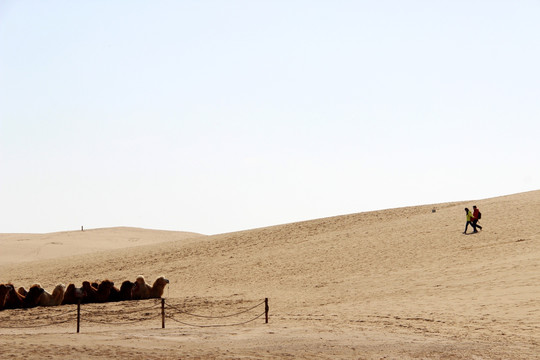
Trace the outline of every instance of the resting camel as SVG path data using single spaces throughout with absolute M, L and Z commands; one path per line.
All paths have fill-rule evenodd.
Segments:
M 108 301 L 114 302 L 119 301 L 132 300 L 132 289 L 134 285 L 134 283 L 128 280 L 127 280 L 122 283 L 120 289 L 114 286 L 111 288 L 109 297 Z
M 90 282 L 86 281 L 82 282 L 82 287 L 86 294 L 83 298 L 82 301 L 84 303 L 93 303 L 97 302 L 98 298 L 98 291 Z
M 44 293 L 44 289 L 37 284 L 32 285 L 25 296 L 16 291 L 13 285 L 9 284 L 10 286 L 5 305 L 5 308 L 11 308 L 9 309 L 20 308 L 27 308 L 36 307 L 38 304 L 40 296 Z
M 4 302 L 4 308 L 7 309 L 21 308 L 23 303 L 24 297 L 17 292 L 12 284 L 5 284 L 4 286 L 6 287 L 7 291 L 6 296 Z
M 165 286 L 169 284 L 169 280 L 161 276 L 156 279 L 153 284 L 150 293 L 150 298 L 161 298 L 163 294 Z
M 97 302 L 107 302 L 109 299 L 111 292 L 111 291 L 114 286 L 114 282 L 113 282 L 109 280 L 103 280 L 99 285 L 97 289 Z
M 132 293 L 133 299 L 142 299 L 157 298 L 161 298 L 165 286 L 170 282 L 162 276 L 157 278 L 152 286 L 146 284 L 144 277 L 141 275 L 137 277 Z
M 43 294 L 45 290 L 38 284 L 34 284 L 29 289 L 27 294 L 24 299 L 23 306 L 23 307 L 27 308 L 36 307 L 42 294 Z
M 141 274 L 136 278 L 132 291 L 132 296 L 133 300 L 148 299 L 149 297 L 150 290 L 150 286 L 146 283 L 144 278 Z
M 120 290 L 120 298 L 126 300 L 131 300 L 133 299 L 132 294 L 133 289 L 135 285 L 135 283 L 128 280 L 127 280 L 122 283 Z
M 132 290 L 134 286 L 134 283 L 128 280 L 124 281 L 119 289 L 113 286 L 110 291 L 109 299 L 108 300 L 113 302 L 119 301 L 132 300 Z
M 45 290 L 39 299 L 38 305 L 43 306 L 56 306 L 61 305 L 64 298 L 65 289 L 65 285 L 63 284 L 58 284 L 54 289 L 52 293 L 52 294 L 46 291 Z
M 0 284 L 0 310 L 3 310 L 4 308 L 7 296 L 10 289 L 11 288 L 4 284 Z
M 62 300 L 62 305 L 67 304 L 76 304 L 84 298 L 86 293 L 85 293 L 84 289 L 75 287 L 75 285 L 73 284 L 69 284 L 65 291 L 63 301 Z
M 109 297 L 107 301 L 112 302 L 121 301 L 120 296 L 120 291 L 116 286 L 112 286 L 109 293 Z
M 28 292 L 24 287 L 19 287 L 17 290 L 17 291 L 20 295 L 25 296 L 29 293 Z

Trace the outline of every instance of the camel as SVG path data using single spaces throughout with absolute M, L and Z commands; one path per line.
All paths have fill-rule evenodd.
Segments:
M 114 282 L 113 282 L 109 280 L 103 280 L 99 285 L 97 291 L 97 302 L 107 302 L 110 296 L 112 288 L 114 287 Z
M 39 299 L 38 305 L 43 306 L 56 306 L 61 305 L 64 298 L 65 289 L 65 285 L 63 284 L 58 284 L 54 289 L 52 293 L 52 294 L 46 291 L 45 290 Z
M 131 300 L 133 299 L 132 294 L 133 289 L 135 285 L 135 283 L 128 280 L 127 280 L 122 283 L 120 290 L 120 298 L 123 299 L 127 300 Z
M 0 284 L 0 310 L 3 310 L 5 305 L 6 300 L 9 290 L 10 292 L 10 287 L 4 284 Z
M 35 284 L 30 287 L 30 288 L 24 300 L 23 307 L 28 308 L 34 307 L 38 306 L 39 300 L 41 296 L 44 292 L 45 291 L 39 284 Z
M 25 296 L 29 293 L 28 292 L 24 287 L 19 287 L 17 290 L 17 291 L 20 295 Z
M 16 308 L 27 308 L 36 307 L 38 304 L 40 296 L 43 294 L 44 290 L 39 284 L 33 284 L 27 292 L 26 296 L 22 295 L 17 291 L 15 289 L 13 285 L 9 284 L 10 286 L 5 305 L 5 308 L 13 309 Z
M 14 287 L 13 284 L 5 284 L 5 285 L 7 289 L 7 293 L 5 299 L 4 308 L 7 309 L 21 308 L 23 303 L 24 297 L 17 292 Z
M 64 298 L 62 302 L 62 305 L 67 304 L 77 304 L 80 300 L 82 303 L 82 299 L 86 296 L 86 292 L 82 288 L 78 288 L 73 284 L 69 284 L 64 294 Z
M 122 283 L 120 289 L 114 286 L 111 288 L 109 297 L 108 301 L 114 302 L 119 301 L 132 300 L 132 291 L 134 284 L 134 283 L 128 280 L 127 280 Z
M 170 283 L 168 279 L 167 279 L 162 276 L 159 276 L 154 282 L 151 289 L 150 294 L 150 298 L 161 298 L 163 294 L 165 286 Z
M 144 277 L 141 275 L 139 275 L 136 280 L 132 292 L 133 299 L 142 299 L 157 298 L 161 298 L 165 286 L 170 282 L 162 276 L 157 278 L 152 286 L 146 284 Z
M 121 301 L 120 296 L 120 291 L 116 286 L 112 286 L 109 293 L 109 297 L 106 301 L 113 302 Z
M 98 302 L 98 291 L 90 282 L 86 281 L 82 282 L 82 287 L 86 294 L 87 295 L 83 297 L 82 302 L 85 303 L 93 303 Z
M 132 291 L 132 296 L 133 300 L 137 300 L 150 298 L 149 297 L 149 285 L 147 285 L 143 276 L 139 275 L 136 279 Z

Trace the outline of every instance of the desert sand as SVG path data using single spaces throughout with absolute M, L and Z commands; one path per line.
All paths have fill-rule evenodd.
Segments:
M 37 282 L 50 291 L 58 283 L 81 285 L 81 281 L 111 279 L 117 284 L 142 274 L 151 282 L 161 274 L 171 280 L 164 293 L 167 315 L 162 329 L 160 299 L 82 305 L 80 333 L 76 333 L 76 305 L 0 311 L 0 353 L 2 358 L 79 359 L 123 358 L 140 359 L 540 359 L 540 190 L 488 199 L 400 208 L 353 214 L 210 236 L 193 233 L 126 228 L 93 229 L 43 234 L 0 234 L 0 282 L 28 287 Z M 465 218 L 463 208 L 477 205 L 482 212 L 483 231 L 464 236 Z M 263 300 L 269 298 L 269 323 L 265 321 Z

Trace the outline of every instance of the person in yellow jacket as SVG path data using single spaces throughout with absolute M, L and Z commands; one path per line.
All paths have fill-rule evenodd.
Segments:
M 467 233 L 467 229 L 469 225 L 470 224 L 473 228 L 473 233 L 477 233 L 478 232 L 474 223 L 473 222 L 473 213 L 467 208 L 465 208 L 466 216 L 466 225 L 464 233 L 465 234 Z

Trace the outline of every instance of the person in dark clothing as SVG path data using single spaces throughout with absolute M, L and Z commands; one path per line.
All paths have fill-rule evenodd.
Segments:
M 478 223 L 479 218 L 480 220 L 480 213 L 479 209 L 475 206 L 473 206 L 473 212 L 472 223 L 476 233 L 476 228 L 479 228 L 481 231 L 482 229 L 482 225 L 481 227 Z

